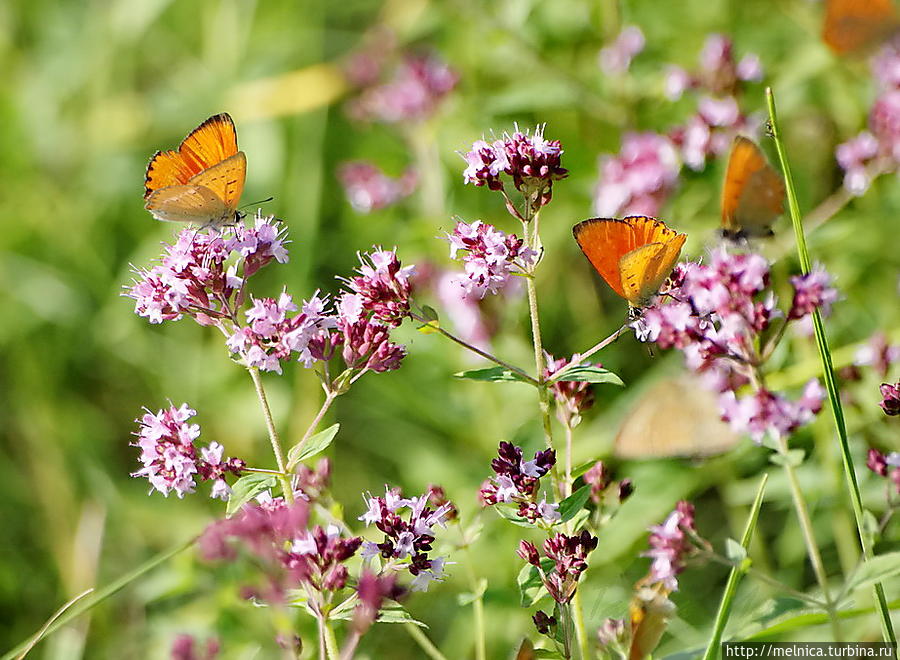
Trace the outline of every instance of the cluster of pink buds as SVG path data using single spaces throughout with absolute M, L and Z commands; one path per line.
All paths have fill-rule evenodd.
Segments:
M 522 559 L 536 568 L 546 589 L 554 600 L 560 604 L 568 603 L 574 596 L 579 578 L 587 569 L 587 555 L 598 546 L 598 539 L 590 534 L 586 529 L 579 534 L 571 536 L 558 533 L 545 541 L 542 548 L 545 556 L 553 562 L 552 569 L 545 571 L 541 563 L 541 555 L 535 545 L 526 541 L 521 541 L 517 553 Z
M 854 366 L 867 366 L 873 368 L 880 378 L 885 379 L 891 365 L 900 359 L 900 346 L 889 343 L 886 336 L 883 332 L 877 332 L 870 338 L 866 344 L 857 351 L 854 361 Z
M 379 555 L 386 563 L 382 571 L 407 569 L 414 578 L 411 584 L 412 591 L 426 591 L 432 581 L 443 579 L 446 562 L 446 557 L 430 557 L 436 526 L 445 527 L 450 515 L 456 510 L 451 503 L 445 502 L 435 508 L 431 508 L 433 489 L 421 496 L 407 499 L 402 497 L 399 490 L 387 488 L 384 497 L 366 496 L 367 510 L 359 519 L 368 525 L 372 524 L 385 535 L 381 543 L 367 541 L 363 543 L 363 557 L 369 560 Z M 406 520 L 400 515 L 404 509 L 408 515 Z
M 867 455 L 866 466 L 874 473 L 882 477 L 889 478 L 894 485 L 897 493 L 900 494 L 900 452 L 892 452 L 885 454 L 873 448 L 870 448 Z
M 289 549 L 282 558 L 284 565 L 301 583 L 316 591 L 323 592 L 338 592 L 346 586 L 349 575 L 345 562 L 356 554 L 362 542 L 360 537 L 342 538 L 339 527 L 331 525 L 325 529 L 318 525 L 294 538 Z
M 556 414 L 561 423 L 573 428 L 581 422 L 581 413 L 591 408 L 595 402 L 594 393 L 590 383 L 577 381 L 555 380 L 550 385 L 550 390 L 553 394 L 556 401 Z M 580 356 L 576 353 L 571 359 L 561 358 L 557 359 L 545 351 L 545 378 L 549 378 L 553 374 L 572 364 L 580 364 Z M 592 366 L 603 367 L 599 362 Z
M 872 62 L 873 73 L 879 84 L 880 92 L 869 113 L 868 128 L 836 148 L 836 160 L 844 172 L 844 188 L 857 195 L 861 195 L 867 190 L 873 177 L 879 173 L 895 171 L 900 163 L 900 43 L 893 41 L 886 44 Z
M 734 57 L 732 41 L 723 35 L 713 34 L 708 37 L 700 54 L 698 71 L 690 73 L 679 67 L 669 67 L 666 78 L 666 92 L 670 99 L 677 100 L 689 88 L 703 93 L 698 101 L 696 114 L 683 125 L 673 130 L 670 135 L 681 151 L 682 158 L 687 166 L 695 170 L 703 170 L 708 157 L 722 155 L 730 146 L 734 134 L 754 132 L 754 123 L 741 113 L 737 99 L 744 83 L 763 79 L 763 70 L 759 57 L 754 54 L 748 54 L 738 61 Z
M 649 581 L 653 583 L 661 583 L 671 591 L 677 590 L 678 584 L 676 577 L 684 570 L 686 561 L 696 548 L 694 541 L 697 537 L 694 520 L 694 506 L 685 501 L 680 501 L 672 512 L 661 525 L 651 527 L 649 541 L 650 549 L 642 555 L 652 559 Z
M 793 402 L 760 386 L 751 396 L 738 397 L 736 391 L 745 385 L 758 381 L 756 372 L 775 348 L 771 343 L 762 343 L 761 338 L 777 318 L 784 316 L 782 324 L 806 318 L 815 308 L 825 312 L 838 296 L 826 272 L 818 267 L 808 275 L 791 278 L 794 294 L 791 309 L 785 317 L 778 309 L 775 296 L 771 289 L 769 263 L 757 254 L 733 254 L 722 248 L 713 252 L 708 264 L 689 263 L 679 266 L 671 280 L 671 288 L 650 307 L 633 324 L 639 340 L 655 342 L 662 348 L 677 348 L 685 354 L 687 365 L 699 374 L 710 388 L 721 393 L 720 408 L 724 418 L 737 430 L 749 433 L 760 443 L 766 435 L 779 439 L 812 419 L 821 409 L 824 391 L 816 380 L 808 383 L 801 398 Z
M 221 444 L 213 442 L 206 447 L 199 448 L 194 444 L 201 432 L 199 425 L 187 421 L 197 413 L 184 403 L 179 407 L 171 406 L 154 414 L 149 411 L 136 421 L 141 425 L 136 435 L 138 439 L 131 445 L 140 448 L 143 467 L 131 475 L 135 477 L 146 477 L 153 488 L 166 496 L 173 490 L 180 498 L 195 491 L 197 477 L 203 481 L 213 481 L 211 497 L 228 500 L 232 492 L 225 479 L 227 472 L 239 477 L 246 464 L 239 458 L 224 458 L 224 450 Z
M 385 174 L 375 165 L 367 161 L 353 161 L 342 164 L 338 169 L 337 176 L 344 189 L 348 201 L 355 210 L 365 214 L 391 206 L 412 194 L 418 184 L 418 176 L 413 169 L 406 170 L 399 178 L 393 178 Z
M 375 320 L 391 327 L 397 327 L 409 314 L 410 309 L 411 279 L 415 272 L 415 266 L 402 266 L 395 250 L 384 250 L 377 247 L 372 253 L 359 255 L 361 265 L 356 269 L 357 274 L 345 280 L 346 285 L 358 299 L 358 303 L 363 313 L 370 313 Z M 343 304 L 349 303 L 344 297 Z
M 634 485 L 631 479 L 625 478 L 618 482 L 613 481 L 608 469 L 602 461 L 598 461 L 584 473 L 583 478 L 585 484 L 590 486 L 590 497 L 593 503 L 598 507 L 602 505 L 609 495 L 611 491 L 615 492 L 617 504 L 621 503 L 628 499 L 634 492 Z
M 550 449 L 537 452 L 532 460 L 524 460 L 523 449 L 503 440 L 499 445 L 498 458 L 493 459 L 491 464 L 496 476 L 484 482 L 478 494 L 483 506 L 492 506 L 503 503 L 512 503 L 518 505 L 518 514 L 523 518 L 533 523 L 540 520 L 550 526 L 561 519 L 557 504 L 549 502 L 544 497 L 541 502 L 537 502 L 540 480 L 544 476 L 552 469 L 556 461 L 555 451 Z
M 620 217 L 626 215 L 644 215 L 657 216 L 662 206 L 675 190 L 681 168 L 681 161 L 675 144 L 666 136 L 651 132 L 638 133 L 625 133 L 619 153 L 614 156 L 602 156 L 599 161 L 600 177 L 594 192 L 594 212 L 602 217 Z
M 376 620 L 380 609 L 386 599 L 397 600 L 403 596 L 405 592 L 396 582 L 396 575 L 392 574 L 379 575 L 370 570 L 364 569 L 358 581 L 357 588 L 358 603 L 355 609 L 352 624 L 354 631 L 358 634 L 363 634 Z
M 497 229 L 492 225 L 477 221 L 469 224 L 459 220 L 452 234 L 447 234 L 451 258 L 457 259 L 461 251 L 466 273 L 457 276 L 455 282 L 463 288 L 465 297 L 483 298 L 488 294 L 495 294 L 507 287 L 514 276 L 525 273 L 537 257 L 536 252 L 524 245 L 524 240 L 513 234 L 507 234 Z
M 384 82 L 376 82 L 364 88 L 356 98 L 351 101 L 348 108 L 351 116 L 357 120 L 395 123 L 426 120 L 434 114 L 442 101 L 457 85 L 459 76 L 447 63 L 435 54 L 408 54 L 403 57 Z M 359 78 L 357 80 L 370 80 L 380 77 L 377 73 Z
M 629 70 L 633 58 L 643 51 L 646 43 L 645 36 L 639 27 L 635 25 L 628 25 L 623 27 L 613 42 L 601 49 L 598 56 L 598 63 L 602 71 L 608 75 L 622 75 Z
M 188 634 L 184 634 L 176 637 L 172 644 L 170 655 L 170 660 L 213 660 L 219 655 L 220 647 L 219 639 L 214 638 L 209 638 L 206 642 L 205 646 L 200 647 L 196 642 L 194 637 Z
M 146 318 L 152 323 L 181 319 L 186 314 L 202 325 L 213 325 L 231 317 L 242 303 L 242 294 L 245 280 L 274 259 L 283 264 L 288 261 L 283 226 L 271 217 L 257 216 L 253 228 L 240 223 L 224 229 L 223 233 L 203 232 L 190 228 L 182 230 L 175 245 L 166 246 L 159 264 L 149 269 L 134 268 L 136 278 L 124 295 L 135 300 L 135 313 Z
M 551 201 L 553 183 L 568 176 L 568 171 L 561 167 L 562 148 L 559 140 L 545 140 L 544 128 L 541 124 L 532 133 L 520 131 L 517 126 L 513 134 L 504 133 L 503 137 L 490 142 L 479 140 L 474 143 L 470 151 L 462 156 L 468 165 L 463 174 L 465 182 L 478 186 L 485 186 L 492 190 L 505 192 L 504 175 L 511 178 L 515 189 L 526 195 L 532 213 Z M 512 214 L 524 221 L 530 220 L 530 215 L 522 216 L 509 201 L 506 206 Z

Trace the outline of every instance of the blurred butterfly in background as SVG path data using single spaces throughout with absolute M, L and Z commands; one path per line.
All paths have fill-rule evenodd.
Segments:
M 721 421 L 719 408 L 714 394 L 703 387 L 697 378 L 685 374 L 676 378 L 663 380 L 654 384 L 641 394 L 628 412 L 616 436 L 614 444 L 614 455 L 624 459 L 646 459 L 679 457 L 688 458 L 701 458 L 725 453 L 738 443 L 739 437 L 725 422 Z
M 181 143 L 177 150 L 157 151 L 148 164 L 145 182 L 145 207 L 157 220 L 195 223 L 203 227 L 221 228 L 240 219 L 243 215 L 236 210 L 243 190 L 246 174 L 246 157 L 242 151 L 238 151 L 235 127 L 231 116 L 224 112 L 209 118 L 192 131 Z
M 770 165 L 758 145 L 746 137 L 736 136 L 733 142 L 722 191 L 722 235 L 726 238 L 733 240 L 773 235 L 772 224 L 783 212 L 785 189 L 782 179 Z
M 824 42 L 838 55 L 858 54 L 870 51 L 900 29 L 900 21 L 893 5 L 893 0 L 827 0 L 822 35 Z
M 573 228 L 574 237 L 582 251 L 596 270 L 612 289 L 633 307 L 645 306 L 657 292 L 674 267 L 686 238 L 686 234 L 678 234 L 661 221 L 645 216 L 630 216 L 623 219 L 596 218 L 583 221 Z

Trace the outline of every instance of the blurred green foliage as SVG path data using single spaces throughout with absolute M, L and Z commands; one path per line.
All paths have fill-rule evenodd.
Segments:
M 483 134 L 547 121 L 547 137 L 562 140 L 570 178 L 557 184 L 542 221 L 546 258 L 538 276 L 546 347 L 559 356 L 585 349 L 622 323 L 626 307 L 600 283 L 569 236 L 572 224 L 590 215 L 598 154 L 617 151 L 624 130 L 664 130 L 689 116 L 691 103 L 664 101 L 661 72 L 668 61 L 691 67 L 708 32 L 733 36 L 738 53 L 758 52 L 777 95 L 803 208 L 808 210 L 840 185 L 832 148 L 861 129 L 875 92 L 865 61 L 835 59 L 818 40 L 821 7 L 809 1 L 685 0 L 677 3 L 568 0 L 385 0 L 314 1 L 10 0 L 0 5 L 0 214 L 0 267 L 5 285 L 0 292 L 0 518 L 0 648 L 10 648 L 38 628 L 60 604 L 89 586 L 106 582 L 201 531 L 222 509 L 201 495 L 181 500 L 147 494 L 147 483 L 129 478 L 138 463 L 129 442 L 141 409 L 186 401 L 198 409 L 204 437 L 260 465 L 271 461 L 250 379 L 227 356 L 219 336 L 188 321 L 150 327 L 120 295 L 132 264 L 146 264 L 177 228 L 154 222 L 141 206 L 145 160 L 214 112 L 233 111 L 250 166 L 244 201 L 276 196 L 264 209 L 286 220 L 292 240 L 290 264 L 271 267 L 254 282 L 257 295 L 274 295 L 284 284 L 297 298 L 338 288 L 333 275 L 349 273 L 359 251 L 376 244 L 397 245 L 405 263 L 446 265 L 447 245 L 435 238 L 453 225 L 452 216 L 490 221 L 515 232 L 498 196 L 462 183 L 459 151 Z M 411 493 L 441 483 L 469 521 L 482 516 L 486 527 L 469 555 L 454 556 L 450 579 L 408 603 L 448 659 L 471 656 L 471 614 L 455 597 L 468 589 L 467 565 L 490 582 L 486 594 L 489 657 L 507 657 L 532 625 L 515 592 L 517 529 L 478 509 L 476 494 L 500 439 L 514 439 L 531 452 L 542 445 L 533 391 L 524 386 L 459 382 L 449 374 L 479 364 L 443 339 L 402 329 L 411 354 L 399 372 L 365 378 L 329 415 L 343 427 L 332 449 L 335 491 L 351 521 L 362 512 L 361 492 L 396 483 Z M 178 632 L 220 637 L 225 658 L 271 657 L 275 651 L 266 613 L 239 600 L 240 571 L 202 563 L 188 550 L 37 647 L 36 658 L 164 657 Z M 247 83 L 343 58 L 372 27 L 386 22 L 407 46 L 434 48 L 461 73 L 461 84 L 433 119 L 418 128 L 354 124 L 337 103 L 286 116 L 242 118 L 237 100 Z M 727 456 L 700 463 L 672 460 L 619 464 L 618 475 L 634 478 L 638 492 L 600 540 L 583 593 L 589 628 L 624 612 L 632 583 L 645 572 L 645 530 L 684 496 L 697 502 L 699 528 L 717 542 L 739 534 L 767 454 L 747 443 Z M 877 329 L 896 329 L 900 191 L 891 176 L 810 237 L 811 253 L 834 273 L 844 298 L 827 324 L 836 348 L 862 341 Z M 856 560 L 854 536 L 830 422 L 826 414 L 797 440 L 815 455 L 800 471 L 830 574 L 850 569 Z M 630 387 L 598 386 L 596 406 L 576 433 L 575 463 L 607 456 L 620 418 L 641 384 L 680 369 L 678 356 L 652 355 L 627 336 L 600 356 Z M 758 564 L 798 589 L 813 584 L 783 478 L 774 470 L 752 554 Z M 413 163 L 430 179 L 426 194 L 366 217 L 351 211 L 333 174 L 340 161 L 370 157 L 394 174 Z M 662 217 L 690 235 L 686 253 L 697 256 L 714 239 L 723 162 L 712 162 L 703 174 L 688 173 Z M 721 592 L 726 570 L 710 566 L 684 574 L 676 619 L 662 650 L 702 646 Z M 299 366 L 265 381 L 285 439 L 299 438 L 319 403 L 316 377 Z M 868 374 L 849 410 L 853 446 L 860 459 L 868 442 L 898 450 L 897 429 L 880 420 L 875 377 Z M 596 65 L 597 51 L 625 23 L 637 23 L 647 35 L 647 46 L 625 80 L 605 79 Z M 522 366 L 531 362 L 525 305 L 520 298 L 502 309 L 503 330 L 493 342 L 497 353 Z M 401 627 L 377 626 L 362 642 L 365 657 L 422 657 Z M 793 350 L 780 352 L 786 384 L 795 386 L 816 372 L 818 360 L 810 340 L 792 337 Z M 771 590 L 745 579 L 732 618 L 732 634 L 749 626 Z M 877 620 L 871 615 L 850 622 L 851 638 L 878 639 Z M 745 111 L 763 110 L 763 86 L 756 85 L 745 98 Z M 881 487 L 862 474 L 866 502 L 877 508 Z M 788 256 L 774 270 L 783 281 L 797 266 Z M 796 639 L 816 639 L 816 628 L 793 633 Z M 887 599 L 900 597 L 900 585 L 892 584 Z

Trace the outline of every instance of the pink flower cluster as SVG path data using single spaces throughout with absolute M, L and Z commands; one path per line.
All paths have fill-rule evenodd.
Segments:
M 418 181 L 417 173 L 411 169 L 407 170 L 398 178 L 389 177 L 373 164 L 367 161 L 353 161 L 344 163 L 338 169 L 337 176 L 344 189 L 348 201 L 356 211 L 367 214 L 373 211 L 388 207 L 409 196 L 416 188 Z
M 894 485 L 897 493 L 900 494 L 900 453 L 896 452 L 892 452 L 885 454 L 873 448 L 868 449 L 866 465 L 871 471 L 880 476 L 890 479 Z
M 380 555 L 387 563 L 384 570 L 408 570 L 414 577 L 410 587 L 414 591 L 426 591 L 432 581 L 443 579 L 446 562 L 446 557 L 429 557 L 435 537 L 435 526 L 445 527 L 449 517 L 455 510 L 451 503 L 445 502 L 435 508 L 431 508 L 431 491 L 419 497 L 403 498 L 399 490 L 386 487 L 384 497 L 366 496 L 367 510 L 359 519 L 368 525 L 372 524 L 385 535 L 381 543 L 367 541 L 363 543 L 363 557 L 368 560 Z M 408 511 L 408 519 L 404 520 L 399 513 L 404 509 Z
M 390 341 L 390 328 L 398 326 L 409 313 L 412 266 L 403 267 L 394 251 L 377 249 L 370 253 L 359 255 L 361 264 L 356 274 L 343 280 L 349 291 L 342 293 L 332 311 L 327 299 L 315 294 L 298 309 L 291 296 L 285 292 L 276 300 L 271 298 L 251 299 L 252 306 L 245 312 L 247 325 L 233 327 L 226 344 L 232 352 L 240 355 L 247 365 L 265 371 L 282 372 L 282 362 L 296 358 L 307 367 L 332 358 L 338 347 L 342 347 L 342 358 L 348 368 L 381 372 L 398 368 L 406 353 L 405 348 Z
M 214 638 L 209 638 L 206 642 L 205 647 L 201 647 L 195 646 L 196 641 L 193 636 L 186 634 L 182 634 L 175 638 L 172 645 L 170 653 L 170 660 L 213 660 L 218 656 L 220 649 L 220 644 L 218 639 Z
M 583 477 L 584 483 L 590 487 L 590 497 L 592 502 L 598 506 L 602 505 L 608 493 L 615 484 L 612 480 L 608 469 L 602 461 L 597 461 L 593 466 L 584 473 Z M 634 492 L 634 486 L 631 479 L 626 478 L 619 481 L 616 489 L 617 503 L 620 504 L 629 498 Z
M 885 414 L 892 416 L 900 415 L 900 382 L 895 384 L 883 383 L 880 387 L 880 391 L 882 398 L 880 405 Z
M 580 421 L 582 412 L 592 407 L 594 403 L 594 394 L 590 383 L 586 382 L 558 380 L 550 384 L 550 390 L 553 394 L 556 401 L 556 413 L 561 423 L 575 427 Z M 563 368 L 573 364 L 580 364 L 580 356 L 576 353 L 571 359 L 561 358 L 557 359 L 545 351 L 545 370 L 544 377 L 547 378 Z M 598 363 L 593 366 L 601 367 L 602 365 Z
M 600 178 L 594 192 L 594 212 L 602 217 L 615 217 L 637 214 L 656 216 L 677 185 L 681 162 L 675 145 L 668 137 L 651 132 L 638 133 L 625 133 L 620 151 L 616 156 L 605 156 L 600 158 Z
M 885 378 L 891 365 L 900 359 L 900 346 L 890 344 L 884 332 L 876 332 L 867 343 L 857 351 L 854 361 L 854 365 L 861 366 L 871 366 L 881 378 Z
M 700 54 L 698 71 L 692 74 L 679 67 L 670 66 L 666 79 L 666 94 L 673 100 L 679 99 L 686 90 L 691 89 L 703 92 L 698 102 L 696 114 L 683 125 L 671 131 L 670 136 L 679 149 L 684 163 L 693 170 L 702 170 L 710 156 L 719 156 L 727 151 L 735 133 L 755 133 L 755 123 L 741 113 L 737 98 L 741 94 L 743 83 L 762 80 L 763 70 L 758 55 L 748 53 L 739 61 L 735 60 L 732 41 L 723 35 L 713 34 L 708 37 Z
M 643 33 L 637 25 L 628 25 L 623 27 L 620 33 L 613 42 L 601 49 L 598 56 L 598 63 L 602 71 L 608 75 L 620 75 L 627 72 L 634 57 L 644 50 L 646 41 Z
M 154 414 L 148 411 L 138 420 L 139 429 L 136 435 L 138 440 L 131 445 L 140 448 L 142 468 L 130 476 L 137 477 L 146 477 L 152 487 L 167 496 L 172 490 L 181 498 L 186 494 L 195 492 L 196 478 L 213 481 L 211 497 L 228 500 L 232 491 L 225 480 L 227 472 L 239 477 L 246 464 L 238 458 L 224 458 L 224 450 L 221 444 L 214 442 L 198 450 L 195 442 L 200 435 L 200 425 L 187 423 L 197 413 L 184 403 L 180 407 L 171 406 Z
M 521 540 L 517 553 L 522 559 L 536 568 L 540 574 L 543 583 L 552 598 L 559 604 L 568 603 L 574 596 L 579 578 L 587 569 L 587 556 L 598 546 L 598 538 L 591 535 L 586 529 L 579 534 L 570 536 L 560 533 L 554 535 L 545 541 L 542 548 L 545 556 L 554 562 L 551 571 L 545 571 L 541 564 L 541 556 L 536 546 L 528 541 Z
M 241 223 L 224 229 L 222 234 L 202 232 L 190 228 L 182 230 L 175 245 L 165 247 L 160 263 L 149 269 L 135 268 L 133 272 L 138 277 L 124 295 L 135 299 L 135 313 L 146 318 L 152 323 L 181 319 L 186 313 L 202 325 L 212 325 L 223 319 L 230 318 L 235 309 L 242 303 L 241 296 L 246 279 L 274 260 L 285 264 L 288 260 L 283 226 L 272 217 L 264 217 L 257 215 L 254 227 L 247 227 Z
M 498 458 L 493 459 L 491 464 L 496 477 L 487 480 L 482 484 L 479 494 L 479 498 L 484 506 L 491 506 L 503 503 L 512 503 L 518 505 L 518 514 L 523 518 L 533 523 L 540 520 L 550 526 L 561 519 L 558 509 L 558 504 L 547 502 L 545 496 L 538 504 L 537 497 L 541 478 L 547 474 L 556 463 L 556 455 L 554 450 L 549 449 L 537 452 L 532 460 L 524 460 L 523 449 L 503 440 L 499 445 Z
M 385 82 L 368 86 L 349 105 L 350 115 L 357 120 L 395 123 L 425 120 L 434 114 L 440 103 L 457 85 L 460 76 L 444 61 L 435 54 L 406 54 Z
M 304 301 L 300 313 L 290 316 L 289 312 L 295 312 L 299 309 L 289 294 L 283 292 L 277 301 L 271 298 L 256 299 L 251 297 L 252 306 L 245 313 L 248 325 L 236 328 L 226 343 L 231 352 L 242 355 L 248 366 L 282 374 L 281 362 L 288 360 L 296 353 L 298 360 L 308 367 L 316 361 L 310 349 L 310 341 L 336 325 L 335 319 L 327 314 L 327 301 L 316 294 L 308 301 Z
M 545 140 L 544 135 L 545 125 L 539 125 L 532 133 L 520 131 L 517 126 L 513 134 L 504 133 L 503 137 L 492 142 L 477 140 L 468 153 L 462 155 L 468 166 L 463 173 L 465 182 L 478 186 L 486 186 L 492 190 L 504 190 L 504 174 L 512 178 L 513 186 L 528 197 L 535 210 L 551 201 L 553 182 L 568 177 L 568 171 L 561 167 L 562 148 L 559 140 Z M 516 213 L 520 219 L 527 220 Z
M 458 253 L 462 250 L 465 273 L 456 277 L 456 283 L 463 288 L 465 297 L 483 298 L 488 294 L 494 294 L 509 285 L 511 278 L 516 274 L 524 273 L 535 260 L 538 254 L 524 245 L 524 240 L 513 234 L 506 234 L 492 225 L 477 221 L 470 223 L 458 221 L 452 234 L 446 234 L 450 245 L 450 256 L 454 259 L 458 259 Z
M 876 172 L 895 171 L 900 163 L 900 43 L 893 41 L 886 44 L 872 62 L 873 73 L 881 89 L 869 113 L 868 128 L 849 140 L 837 146 L 835 155 L 839 165 L 844 171 L 844 188 L 859 196 L 867 190 Z
M 661 583 L 668 589 L 673 591 L 678 589 L 677 575 L 684 570 L 686 560 L 695 547 L 690 536 L 697 534 L 694 523 L 694 506 L 685 501 L 680 501 L 674 510 L 661 525 L 650 527 L 649 550 L 641 554 L 652 559 L 649 579 L 651 583 Z
M 821 409 L 824 392 L 816 380 L 809 382 L 801 398 L 794 403 L 760 386 L 752 396 L 737 397 L 736 390 L 750 383 L 758 382 L 757 371 L 775 346 L 762 345 L 760 338 L 782 314 L 777 307 L 777 300 L 770 288 L 769 263 L 761 255 L 732 253 L 721 247 L 712 253 L 708 264 L 691 263 L 679 266 L 671 279 L 673 287 L 633 323 L 639 340 L 655 342 L 662 348 L 677 348 L 684 353 L 688 367 L 699 373 L 708 387 L 721 393 L 720 407 L 723 417 L 737 430 L 747 432 L 759 443 L 766 434 L 780 439 L 812 419 Z M 826 272 L 818 267 L 808 275 L 791 278 L 794 294 L 791 309 L 783 323 L 803 319 L 816 308 L 825 311 L 838 297 Z

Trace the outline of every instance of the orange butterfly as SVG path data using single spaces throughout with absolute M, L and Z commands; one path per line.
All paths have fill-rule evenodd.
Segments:
M 668 598 L 670 591 L 661 582 L 645 586 L 641 580 L 635 587 L 635 593 L 629 606 L 629 615 L 631 630 L 631 643 L 629 653 L 629 660 L 643 660 L 651 655 L 657 646 L 675 610 L 675 606 Z
M 583 252 L 593 266 L 612 289 L 633 307 L 640 307 L 647 304 L 671 272 L 687 237 L 674 231 L 658 220 L 644 216 L 630 216 L 623 219 L 596 218 L 583 221 L 573 228 L 574 237 Z
M 216 228 L 235 222 L 242 216 L 236 209 L 243 190 L 246 174 L 246 157 L 242 151 L 238 151 L 235 127 L 231 116 L 224 112 L 209 118 L 192 131 L 181 143 L 177 150 L 159 151 L 152 157 L 147 167 L 145 183 L 145 206 L 157 220 L 195 223 Z
M 771 225 L 777 217 L 783 213 L 785 189 L 783 181 L 767 161 L 762 151 L 754 142 L 743 136 L 735 136 L 732 147 L 722 191 L 722 233 L 726 238 L 735 239 L 773 235 Z
M 881 43 L 900 28 L 900 23 L 892 0 L 827 0 L 822 36 L 826 44 L 837 54 L 842 55 L 867 51 Z

